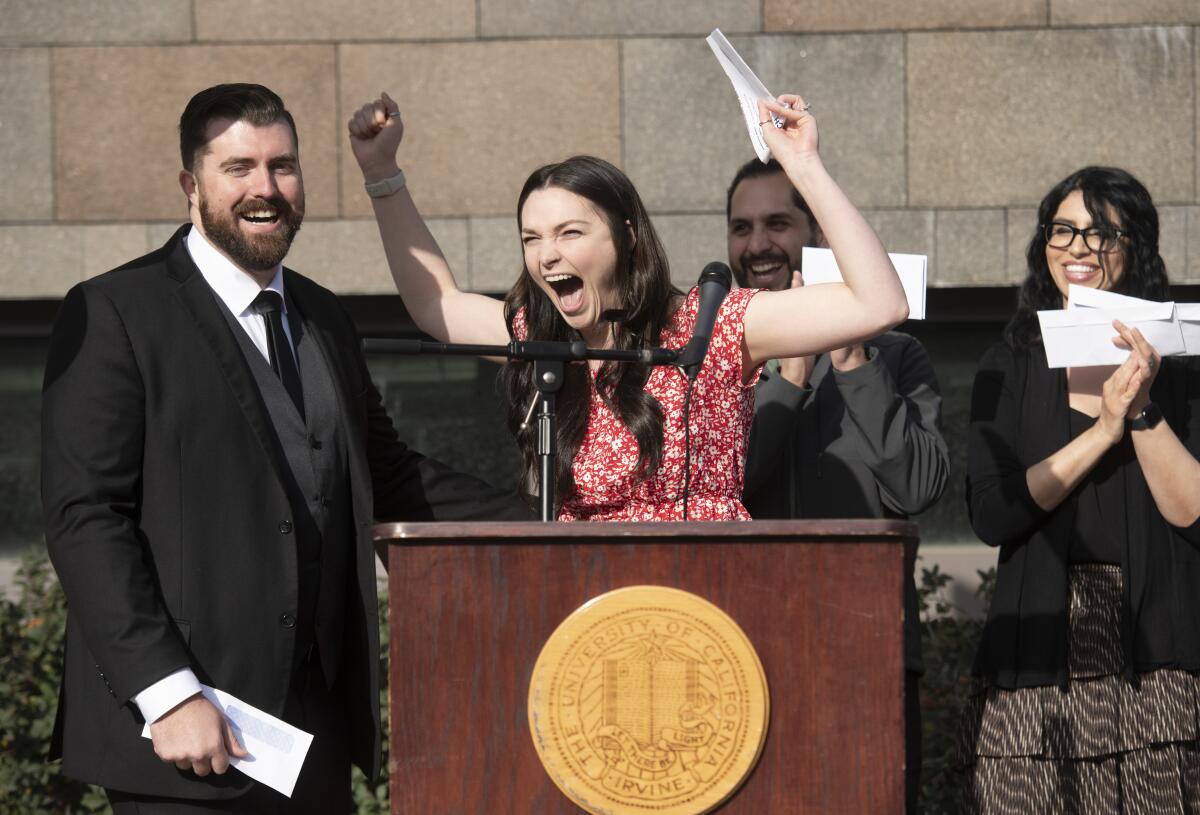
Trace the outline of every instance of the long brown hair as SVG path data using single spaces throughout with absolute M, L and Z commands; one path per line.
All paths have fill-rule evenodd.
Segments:
M 656 346 L 671 315 L 672 298 L 681 293 L 671 284 L 667 259 L 641 199 L 629 179 L 611 163 L 591 156 L 578 156 L 534 170 L 526 182 L 517 201 L 518 229 L 526 199 L 535 191 L 551 187 L 564 189 L 588 200 L 604 216 L 613 239 L 617 261 L 614 277 L 620 304 L 619 314 L 612 314 L 614 348 L 627 349 Z M 605 363 L 596 377 L 597 393 L 635 437 L 639 448 L 638 469 L 644 478 L 656 471 L 662 454 L 663 410 L 657 400 L 644 390 L 651 368 L 645 363 Z M 586 364 L 569 364 L 557 401 L 556 515 L 564 497 L 575 490 L 571 466 L 584 438 L 589 416 L 590 389 Z M 520 428 L 535 392 L 532 363 L 515 361 L 505 364 L 500 377 L 507 400 L 508 424 L 517 441 L 523 461 L 521 491 L 528 497 L 535 495 L 538 473 L 535 432 Z M 530 340 L 575 341 L 582 337 L 566 323 L 548 297 L 532 280 L 526 268 L 505 298 L 505 316 L 512 336 L 514 316 L 523 309 Z

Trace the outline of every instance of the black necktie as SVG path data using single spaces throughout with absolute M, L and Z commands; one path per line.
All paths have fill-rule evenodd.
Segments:
M 270 364 L 288 392 L 302 417 L 304 416 L 304 407 L 302 390 L 295 358 L 283 327 L 282 314 L 282 298 L 276 291 L 264 289 L 251 304 L 255 311 L 263 316 L 266 323 Z

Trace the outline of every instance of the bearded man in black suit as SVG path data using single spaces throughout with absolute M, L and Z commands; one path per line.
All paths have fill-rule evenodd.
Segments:
M 220 85 L 193 96 L 180 120 L 181 183 L 191 217 L 161 249 L 73 288 L 64 301 L 52 338 L 44 387 L 43 489 L 48 549 L 69 601 L 64 679 L 55 740 L 67 775 L 105 787 L 117 813 L 348 812 L 351 760 L 374 778 L 380 763 L 378 637 L 372 519 L 528 518 L 527 510 L 512 497 L 409 450 L 399 441 L 365 367 L 354 325 L 333 294 L 281 265 L 304 215 L 304 192 L 295 123 L 276 94 L 259 85 Z M 228 769 L 230 758 L 245 755 L 228 720 L 200 694 L 200 683 L 220 688 L 315 735 L 291 800 Z M 140 737 L 146 721 L 153 739 Z

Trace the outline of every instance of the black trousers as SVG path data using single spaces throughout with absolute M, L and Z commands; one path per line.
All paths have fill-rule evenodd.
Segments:
M 147 796 L 113 790 L 106 790 L 115 815 L 205 815 L 209 813 L 227 815 L 339 815 L 354 811 L 351 794 L 349 748 L 345 705 L 337 688 L 328 689 L 315 650 L 308 659 L 298 668 L 290 689 L 284 719 L 295 726 L 313 734 L 314 738 L 290 799 L 270 788 L 256 783 L 243 795 L 229 800 L 203 801 Z
M 906 671 L 904 687 L 905 741 L 905 763 L 906 811 L 911 815 L 918 812 L 918 801 L 920 789 L 922 761 L 922 734 L 919 686 L 920 674 L 914 671 Z

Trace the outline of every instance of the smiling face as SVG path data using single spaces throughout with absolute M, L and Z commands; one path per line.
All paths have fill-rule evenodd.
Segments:
M 234 263 L 248 273 L 270 274 L 282 262 L 303 219 L 304 211 L 304 190 L 295 140 L 290 126 L 282 120 L 260 128 L 241 119 L 218 118 L 210 122 L 207 129 L 208 142 L 203 154 L 197 157 L 193 172 L 182 171 L 181 182 L 190 202 L 192 221 L 205 237 Z
M 744 287 L 780 290 L 790 285 L 792 271 L 799 270 L 803 247 L 814 245 L 814 231 L 807 214 L 795 205 L 792 185 L 784 173 L 779 172 L 743 179 L 731 195 L 727 239 L 730 264 L 739 284 Z
M 568 325 L 581 332 L 590 345 L 602 346 L 609 341 L 608 324 L 601 321 L 602 312 L 620 306 L 616 285 L 616 249 L 607 220 L 587 199 L 558 187 L 545 187 L 529 194 L 520 212 L 521 229 L 525 266 L 536 285 L 546 293 Z
M 1047 244 L 1045 248 L 1046 260 L 1052 277 L 1065 302 L 1069 284 L 1112 291 L 1119 283 L 1124 272 L 1125 250 L 1123 241 L 1118 241 L 1116 250 L 1102 255 L 1087 246 L 1081 235 L 1075 235 L 1067 248 L 1056 248 Z M 1053 224 L 1066 224 L 1081 230 L 1093 227 L 1093 219 L 1086 207 L 1082 191 L 1074 190 L 1063 199 L 1052 219 Z M 1115 212 L 1109 215 L 1115 220 Z

